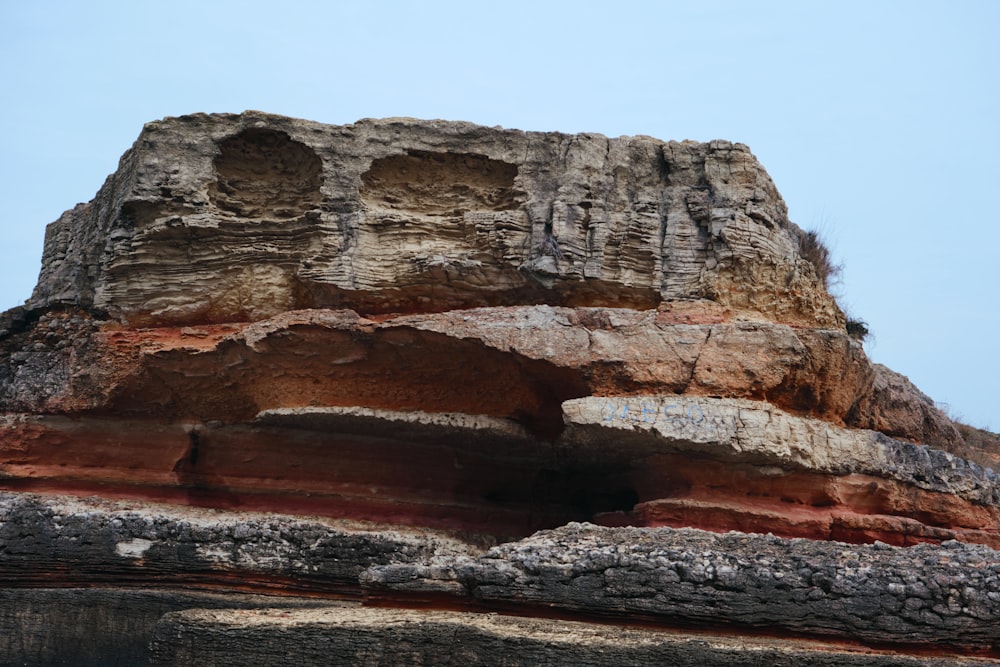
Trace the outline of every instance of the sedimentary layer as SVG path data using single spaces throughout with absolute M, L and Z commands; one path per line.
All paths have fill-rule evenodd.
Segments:
M 576 523 L 488 549 L 442 534 L 288 516 L 185 509 L 170 506 L 8 494 L 0 496 L 0 562 L 4 588 L 49 587 L 83 583 L 111 588 L 142 586 L 168 590 L 173 587 L 316 596 L 375 607 L 436 608 L 467 612 L 513 612 L 549 619 L 647 624 L 652 629 L 701 633 L 705 637 L 730 635 L 795 638 L 811 656 L 810 642 L 836 639 L 852 651 L 892 646 L 901 653 L 951 655 L 957 652 L 994 657 L 998 649 L 995 628 L 1000 619 L 1000 561 L 994 549 L 957 542 L 901 548 L 882 544 L 850 546 L 842 543 L 734 533 L 723 535 L 689 529 L 609 528 Z M 189 625 L 206 620 L 195 615 L 164 619 L 160 626 L 197 637 L 204 631 L 212 642 L 250 641 L 255 632 L 253 618 L 229 633 Z M 329 621 L 317 624 L 305 637 L 334 637 L 357 624 L 380 623 L 378 612 L 323 611 Z M 676 637 L 645 637 L 634 649 L 684 652 Z M 451 629 L 481 633 L 489 620 L 446 618 Z M 412 631 L 433 644 L 441 620 L 430 615 Z M 155 648 L 153 654 L 184 655 L 185 643 Z M 560 626 L 539 620 L 532 631 L 557 631 Z M 579 628 L 600 643 L 600 628 Z M 208 617 L 230 625 L 238 614 Z M 378 631 L 360 643 L 388 641 Z
M 580 524 L 572 524 L 493 548 L 480 557 L 444 569 L 439 562 L 425 568 L 415 564 L 375 566 L 361 576 L 370 586 L 403 591 L 435 591 L 440 582 L 449 592 L 457 582 L 471 598 L 489 603 L 523 603 L 595 614 L 627 615 L 706 626 L 755 627 L 763 633 L 780 630 L 807 635 L 847 636 L 870 642 L 895 642 L 918 645 L 947 645 L 988 652 L 997 650 L 996 628 L 1000 611 L 1000 567 L 996 550 L 957 542 L 901 549 L 882 544 L 848 547 L 834 542 L 793 540 L 735 533 L 721 535 L 690 529 L 612 529 Z
M 767 403 L 742 400 L 652 395 L 571 399 L 561 405 L 564 430 L 550 442 L 512 419 L 480 414 L 395 411 L 355 407 L 301 407 L 261 410 L 250 423 L 157 425 L 146 419 L 46 416 L 6 418 L 2 428 L 10 442 L 0 486 L 21 491 L 98 493 L 110 497 L 134 497 L 219 507 L 300 512 L 513 537 L 583 519 L 610 525 L 693 525 L 711 529 L 773 532 L 780 535 L 863 542 L 879 540 L 898 545 L 958 539 L 1000 546 L 1000 481 L 994 472 L 943 451 L 894 440 L 876 432 L 835 427 L 821 420 L 793 416 Z
M 471 664 L 926 664 L 997 664 L 1000 606 L 1000 453 L 991 437 L 954 423 L 903 376 L 867 359 L 856 322 L 848 322 L 826 289 L 833 266 L 816 236 L 793 225 L 771 180 L 745 145 L 503 130 L 453 122 L 390 119 L 335 126 L 250 112 L 164 119 L 147 125 L 92 202 L 74 207 L 48 228 L 39 284 L 25 306 L 0 314 L 0 624 L 19 640 L 0 644 L 0 661 L 191 664 L 312 662 L 321 655 L 370 665 L 460 658 Z
M 892 435 L 943 448 L 961 448 L 962 436 L 931 402 L 904 381 L 887 388 L 881 380 L 886 371 L 870 363 L 859 345 L 844 332 L 756 322 L 679 323 L 673 310 L 639 311 L 624 309 L 531 307 L 476 309 L 435 314 L 368 319 L 352 311 L 295 311 L 256 323 L 129 329 L 82 314 L 51 312 L 8 332 L 0 372 L 0 395 L 7 410 L 30 413 L 109 412 L 124 415 L 161 415 L 173 420 L 229 421 L 249 418 L 262 410 L 305 405 L 357 405 L 376 408 L 516 415 L 558 429 L 558 402 L 572 397 L 664 393 L 738 397 L 765 400 L 792 412 L 820 417 L 835 423 L 887 431 Z
M 31 665 L 145 665 L 150 663 L 150 643 L 156 626 L 166 613 L 194 609 L 226 609 L 231 611 L 273 607 L 278 602 L 286 612 L 302 607 L 331 607 L 336 601 L 287 596 L 277 599 L 273 596 L 244 594 L 232 590 L 223 592 L 195 591 L 183 588 L 178 589 L 102 587 L 88 586 L 77 588 L 0 588 L 0 651 L 4 664 Z M 238 658 L 241 664 L 254 664 L 252 647 L 245 646 L 246 656 Z M 188 664 L 199 662 L 191 659 Z
M 196 610 L 166 614 L 155 629 L 150 654 L 150 665 L 229 665 L 235 660 L 252 660 L 255 665 L 330 663 L 379 665 L 448 664 L 457 661 L 471 665 L 553 665 L 666 664 L 685 667 L 758 665 L 789 666 L 901 666 L 986 665 L 994 661 L 952 656 L 902 656 L 889 651 L 783 639 L 745 639 L 615 627 L 569 621 L 532 619 L 494 614 L 463 614 L 451 612 L 338 607 L 330 609 L 284 609 L 225 611 Z
M 191 324 L 260 318 L 303 307 L 349 307 L 370 313 L 539 302 L 650 307 L 667 298 L 706 298 L 777 320 L 842 325 L 843 317 L 825 290 L 814 266 L 798 254 L 799 229 L 788 221 L 786 208 L 772 182 L 745 145 L 727 143 L 663 142 L 651 138 L 523 132 L 452 122 L 405 119 L 364 120 L 352 125 L 332 126 L 248 111 L 240 115 L 195 115 L 149 123 L 94 200 L 69 211 L 48 229 L 41 278 L 30 303 L 34 307 L 68 304 L 104 310 L 130 322 Z

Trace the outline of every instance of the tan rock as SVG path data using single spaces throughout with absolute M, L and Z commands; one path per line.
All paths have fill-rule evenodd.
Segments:
M 35 308 L 67 303 L 104 310 L 127 322 L 188 324 L 264 318 L 303 307 L 350 307 L 365 313 L 527 303 L 652 307 L 666 299 L 708 299 L 764 319 L 842 328 L 844 319 L 810 263 L 798 254 L 801 231 L 787 219 L 785 206 L 769 177 L 744 145 L 718 141 L 707 144 L 664 142 L 649 138 L 530 133 L 449 122 L 394 119 L 330 126 L 253 112 L 237 115 L 196 115 L 150 123 L 92 203 L 68 211 L 48 229 L 41 278 L 30 304 Z

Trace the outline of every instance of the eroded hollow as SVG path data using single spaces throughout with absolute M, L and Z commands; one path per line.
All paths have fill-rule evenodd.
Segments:
M 293 140 L 284 132 L 263 128 L 250 128 L 222 141 L 219 146 L 220 151 L 214 162 L 217 180 L 209 186 L 209 199 L 218 209 L 246 218 L 288 219 L 297 217 L 320 206 L 321 201 L 322 163 L 316 153 L 303 143 Z
M 422 215 L 453 215 L 472 210 L 499 211 L 516 209 L 518 205 L 514 183 L 518 170 L 516 165 L 474 154 L 412 151 L 405 155 L 396 155 L 374 160 L 369 170 L 362 175 L 361 198 L 369 207 L 417 212 Z

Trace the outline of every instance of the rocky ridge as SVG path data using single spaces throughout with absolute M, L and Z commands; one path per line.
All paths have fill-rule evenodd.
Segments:
M 115 607 L 140 609 L 126 650 L 93 640 L 94 663 L 214 664 L 228 656 L 276 665 L 288 650 L 307 659 L 332 646 L 361 664 L 404 664 L 458 654 L 475 664 L 627 664 L 656 659 L 688 664 L 838 664 L 976 664 L 1000 659 L 996 627 L 1000 609 L 1000 454 L 953 423 L 902 376 L 870 362 L 825 286 L 825 267 L 745 145 L 525 132 L 450 122 L 387 118 L 335 127 L 248 111 L 239 115 L 195 115 L 149 123 L 93 201 L 70 210 L 48 228 L 40 281 L 27 305 L 0 315 L 0 549 L 0 589 L 13 606 L 2 622 L 27 641 L 6 644 L 4 660 L 55 660 L 74 635 L 41 633 L 31 619 L 99 594 L 105 620 Z M 275 644 L 273 657 L 248 648 L 263 636 Z M 52 603 L 52 611 L 20 593 L 27 588 Z M 99 623 L 81 611 L 79 628 Z

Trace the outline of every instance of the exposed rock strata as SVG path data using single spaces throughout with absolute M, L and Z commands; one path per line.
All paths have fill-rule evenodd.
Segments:
M 197 591 L 124 588 L 54 588 L 0 589 L 0 653 L 5 665 L 146 665 L 150 658 L 149 646 L 155 628 L 161 617 L 170 612 L 191 609 L 216 609 L 241 610 L 272 607 L 280 601 L 271 596 Z M 330 606 L 332 602 L 286 596 L 279 599 L 286 611 L 307 606 Z M 249 656 L 240 664 L 253 664 Z
M 26 412 L 109 412 L 132 414 L 166 414 L 174 420 L 230 421 L 247 419 L 262 410 L 305 405 L 356 405 L 377 408 L 518 415 L 530 421 L 559 420 L 558 401 L 589 394 L 609 396 L 645 393 L 720 395 L 768 401 L 784 409 L 858 427 L 889 431 L 895 436 L 961 452 L 962 435 L 924 396 L 901 381 L 881 390 L 886 370 L 871 366 L 859 345 L 842 332 L 757 322 L 678 323 L 675 311 L 534 307 L 476 309 L 425 315 L 369 319 L 350 311 L 295 311 L 253 324 L 125 329 L 77 314 L 57 312 L 41 316 L 33 326 L 6 341 L 11 352 L 0 364 L 0 395 L 8 409 Z M 458 395 L 445 395 L 456 382 L 463 384 Z
M 745 665 L 859 667 L 867 665 L 903 667 L 989 664 L 993 661 L 936 657 L 905 657 L 886 652 L 784 640 L 749 640 L 618 628 L 567 621 L 540 620 L 490 614 L 473 615 L 444 612 L 345 608 L 307 610 L 277 609 L 254 611 L 190 611 L 165 615 L 157 628 L 151 648 L 151 666 L 229 665 L 236 661 L 252 660 L 254 665 L 271 665 L 328 663 L 366 665 L 462 664 L 473 665 L 619 665 L 667 664 L 680 667 L 728 667 Z
M 269 589 L 267 575 L 301 581 L 302 588 L 308 591 L 312 579 L 320 590 L 324 586 L 337 586 L 344 595 L 357 595 L 358 576 L 371 565 L 432 560 L 438 551 L 467 555 L 471 547 L 455 538 L 425 530 L 418 532 L 347 522 L 336 522 L 274 514 L 236 513 L 142 504 L 135 510 L 126 502 L 4 493 L 0 495 L 0 560 L 4 585 L 22 587 L 34 583 L 123 583 L 151 582 L 183 583 L 185 577 L 259 590 Z M 286 584 L 278 584 L 279 590 L 287 590 Z
M 0 565 L 6 587 L 75 584 L 122 586 L 176 586 L 317 595 L 377 606 L 387 604 L 501 612 L 519 609 L 534 616 L 648 623 L 652 628 L 699 631 L 724 660 L 728 634 L 795 637 L 800 645 L 763 647 L 769 651 L 800 650 L 828 665 L 830 646 L 803 643 L 811 637 L 849 638 L 847 660 L 862 647 L 889 644 L 904 652 L 993 654 L 998 649 L 995 628 L 1000 619 L 1000 563 L 996 550 L 957 542 L 900 549 L 883 544 L 851 546 L 840 543 L 732 533 L 721 535 L 689 529 L 619 529 L 575 524 L 483 550 L 444 535 L 286 516 L 183 509 L 161 506 L 4 494 L 0 505 Z M 153 654 L 179 661 L 200 637 L 207 637 L 210 657 L 217 641 L 249 640 L 275 621 L 275 612 L 266 612 L 227 632 L 213 629 L 212 622 L 231 625 L 242 615 L 207 616 L 196 614 L 164 619 Z M 311 650 L 315 641 L 345 642 L 341 629 L 386 623 L 376 611 L 307 614 L 303 650 Z M 497 621 L 428 616 L 426 628 L 411 623 L 412 637 L 424 636 L 434 646 L 442 621 L 454 631 L 479 633 Z M 636 634 L 630 650 L 698 652 L 688 639 Z M 513 636 L 561 628 L 541 620 L 512 632 Z M 571 627 L 600 644 L 604 631 L 589 625 Z M 483 654 L 496 638 L 471 638 L 470 650 Z M 376 628 L 369 638 L 374 650 L 394 635 Z M 218 606 L 213 600 L 165 601 L 157 604 Z M 171 649 L 166 632 L 191 637 Z M 883 657 L 858 664 L 896 664 Z M 9 592 L 5 595 L 22 607 L 28 602 Z M 237 606 L 260 606 L 260 599 Z M 270 606 L 287 607 L 280 599 Z
M 189 423 L 153 426 L 148 419 L 44 416 L 6 419 L 3 432 L 20 446 L 8 449 L 3 486 L 22 490 L 91 492 L 253 510 L 274 509 L 443 528 L 511 537 L 578 519 L 614 525 L 695 525 L 716 529 L 773 532 L 780 535 L 863 542 L 877 539 L 894 544 L 959 539 L 1000 546 L 1000 483 L 995 473 L 942 451 L 894 440 L 875 432 L 837 428 L 824 421 L 794 417 L 770 405 L 750 400 L 652 396 L 574 398 L 561 405 L 565 431 L 549 442 L 508 417 L 344 407 L 275 408 L 259 412 L 249 424 Z
M 453 658 L 459 636 L 463 660 L 477 665 L 522 662 L 725 664 L 997 664 L 999 499 L 994 439 L 953 423 L 904 377 L 869 361 L 824 286 L 825 259 L 793 223 L 768 176 L 744 145 L 519 132 L 459 123 L 394 119 L 336 127 L 249 112 L 241 115 L 191 116 L 150 123 L 92 202 L 72 209 L 49 227 L 39 284 L 27 306 L 0 314 L 0 489 L 0 552 L 0 596 L 11 604 L 0 622 L 25 641 L 1 646 L 0 662 L 58 662 L 85 628 L 119 628 L 126 637 L 116 649 L 101 635 L 86 643 L 80 660 L 210 664 L 225 653 L 265 662 L 327 649 L 370 665 Z M 271 604 L 249 594 L 281 595 L 275 610 L 247 611 Z M 229 600 L 238 611 L 196 611 Z M 49 621 L 80 626 L 53 635 Z M 522 621 L 485 612 L 534 616 Z
M 827 325 L 841 325 L 844 318 L 826 293 L 812 265 L 797 254 L 797 234 L 773 183 L 745 146 L 719 141 L 708 144 L 664 142 L 649 138 L 521 132 L 451 122 L 392 119 L 336 127 L 251 112 L 240 115 L 198 115 L 149 123 L 92 203 L 70 210 L 48 230 L 41 278 L 30 304 L 34 307 L 68 304 L 105 310 L 131 322 L 192 324 L 261 318 L 302 307 L 350 307 L 364 311 L 445 310 L 462 306 L 538 302 L 627 304 L 649 308 L 664 299 L 706 298 L 765 317 Z
M 133 330 L 99 325 L 72 312 L 42 315 L 8 360 L 0 381 L 6 405 L 24 412 L 1 417 L 0 486 L 12 489 L 94 492 L 251 509 L 294 511 L 478 531 L 513 537 L 572 520 L 739 529 L 852 541 L 878 539 L 896 544 L 959 538 L 996 545 L 996 512 L 968 494 L 995 494 L 995 478 L 953 457 L 835 426 L 846 421 L 865 426 L 856 406 L 870 400 L 880 372 L 844 333 L 765 323 L 682 324 L 675 311 L 533 306 L 481 309 L 370 319 L 351 311 L 295 311 L 255 323 Z M 908 433 L 916 439 L 962 452 L 954 443 L 920 436 L 943 432 L 926 418 Z M 927 481 L 955 468 L 967 474 L 971 488 L 934 485 Z M 656 414 L 662 416 L 651 432 L 675 429 L 637 450 L 630 445 Z M 877 417 L 896 410 L 902 424 L 913 406 L 898 390 Z M 784 412 L 822 416 L 825 422 L 782 418 L 763 433 L 760 423 Z M 756 405 L 712 402 L 719 394 L 767 401 Z M 783 442 L 766 455 L 740 443 Z M 901 456 L 919 459 L 918 471 L 903 473 Z M 706 423 L 682 418 L 714 414 Z M 80 333 L 64 345 L 66 331 Z
M 632 471 L 623 475 L 636 494 L 637 503 L 631 511 L 597 517 L 597 521 L 631 525 L 686 525 L 858 542 L 881 540 L 895 544 L 958 539 L 1000 546 L 1000 475 L 942 451 L 893 440 L 877 432 L 836 428 L 821 420 L 796 418 L 768 405 L 744 400 L 650 396 L 573 399 L 564 404 L 567 428 L 557 443 L 564 458 Z
M 375 566 L 362 577 L 369 585 L 406 590 L 436 590 L 440 581 L 449 592 L 457 581 L 476 600 L 488 602 L 518 602 L 586 612 L 669 619 L 700 625 L 757 627 L 761 632 L 778 629 L 809 635 L 849 636 L 866 641 L 955 646 L 988 652 L 997 650 L 1000 614 L 1000 555 L 991 549 L 951 542 L 939 547 L 918 546 L 902 550 L 882 544 L 849 547 L 834 542 L 785 540 L 776 537 L 733 533 L 722 535 L 692 530 L 609 528 L 572 524 L 559 529 L 541 532 L 527 539 L 494 547 L 481 557 L 443 569 L 440 564 Z

